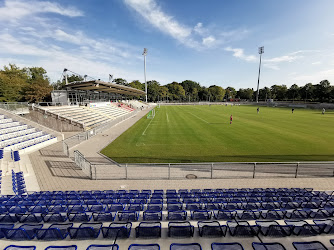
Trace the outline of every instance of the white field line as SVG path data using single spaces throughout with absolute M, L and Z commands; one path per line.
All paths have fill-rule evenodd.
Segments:
M 149 123 L 146 128 L 143 132 L 142 135 L 145 135 L 146 130 L 147 130 L 154 118 L 154 116 Z
M 168 113 L 166 113 L 167 121 L 169 124 L 169 120 Z
M 192 115 L 206 123 L 208 124 L 210 123 L 205 120 L 192 113 L 188 111 L 186 112 Z

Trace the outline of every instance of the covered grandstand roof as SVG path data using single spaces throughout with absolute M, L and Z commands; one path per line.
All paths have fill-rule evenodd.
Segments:
M 141 90 L 134 88 L 117 84 L 113 83 L 106 82 L 98 80 L 92 80 L 90 81 L 80 81 L 72 82 L 70 83 L 65 86 L 66 88 L 70 88 L 74 90 L 96 91 L 101 92 L 114 93 L 130 95 L 137 95 L 135 96 L 141 95 L 145 95 L 145 92 Z

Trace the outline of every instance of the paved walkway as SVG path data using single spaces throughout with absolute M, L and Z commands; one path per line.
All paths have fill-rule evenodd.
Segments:
M 248 179 L 216 179 L 174 180 L 90 180 L 75 164 L 72 160 L 64 155 L 62 147 L 62 142 L 59 142 L 29 155 L 41 190 L 96 190 L 119 189 L 177 189 L 184 188 L 188 189 L 197 188 L 257 188 L 300 187 L 311 187 L 318 190 L 334 190 L 334 178 L 296 178 Z M 82 153 L 92 162 L 98 163 L 109 162 L 109 160 L 97 153 L 99 151 L 114 140 L 147 113 L 147 109 L 139 112 L 134 116 L 120 123 L 106 131 L 95 136 L 88 141 L 82 143 L 77 146 L 72 148 L 71 152 L 76 149 Z

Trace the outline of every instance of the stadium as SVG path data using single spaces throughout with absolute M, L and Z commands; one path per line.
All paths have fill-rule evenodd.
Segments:
M 281 19 L 271 20 L 266 12 L 263 17 L 272 27 L 257 23 L 258 30 L 238 26 L 233 29 L 224 26 L 226 21 L 250 23 L 257 18 L 250 16 L 253 9 L 245 2 L 236 4 L 214 1 L 210 5 L 198 1 L 192 7 L 181 1 L 102 1 L 98 5 L 83 1 L 79 3 L 16 0 L 11 3 L 7 0 L 0 4 L 0 17 L 4 31 L 0 31 L 1 60 L 9 64 L 0 70 L 0 250 L 334 250 L 334 87 L 330 85 L 333 75 L 333 49 L 324 52 L 311 46 L 315 42 L 309 33 L 313 26 L 293 11 L 292 15 L 286 6 L 298 7 L 303 16 L 315 15 L 322 25 L 315 25 L 319 47 L 332 48 L 321 41 L 331 41 L 333 34 L 319 35 L 331 14 L 320 4 L 311 8 L 309 2 L 299 6 L 284 1 L 263 6 L 272 16 L 280 16 L 284 12 L 289 23 Z M 285 38 L 299 49 L 279 56 L 271 51 L 263 60 L 264 46 L 258 47 L 258 55 L 248 54 L 247 50 L 241 48 L 241 41 L 254 31 L 256 39 L 272 50 L 286 48 Z M 270 31 L 279 23 L 294 34 L 278 41 Z M 149 44 L 152 55 L 145 48 L 140 59 L 137 54 L 139 44 Z M 219 25 L 206 16 L 207 25 L 202 20 L 204 14 L 224 20 Z M 128 21 L 127 13 L 138 19 L 135 25 Z M 322 16 L 309 11 L 322 6 Z M 146 74 L 146 56 L 151 56 L 148 62 L 149 81 Z M 144 23 L 145 37 L 137 30 Z M 259 38 L 259 31 L 265 28 L 266 34 Z M 168 44 L 167 37 L 176 40 L 175 44 Z M 260 80 L 261 70 L 265 70 L 263 83 Z M 166 37 L 155 36 L 155 32 L 162 32 Z M 229 84 L 220 82 L 223 74 Z M 123 43 L 115 38 L 129 39 Z M 126 79 L 138 79 L 144 75 L 144 81 Z M 216 32 L 217 26 L 225 28 Z M 246 40 L 254 46 L 253 39 Z M 224 60 L 217 59 L 218 53 Z M 201 79 L 198 81 L 180 79 Z

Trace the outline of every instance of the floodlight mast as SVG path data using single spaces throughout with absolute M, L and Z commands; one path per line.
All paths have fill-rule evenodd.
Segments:
M 147 104 L 147 88 L 146 73 L 146 62 L 147 48 L 144 48 L 143 54 L 142 54 L 144 57 L 144 72 L 145 88 L 146 102 Z
M 258 48 L 258 52 L 260 55 L 259 69 L 258 76 L 257 90 L 256 101 L 258 104 L 259 91 L 259 87 L 260 75 L 261 63 L 261 59 L 262 55 L 264 52 L 264 46 Z

